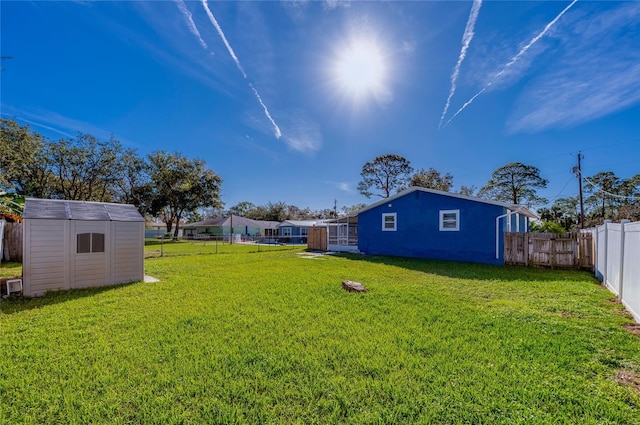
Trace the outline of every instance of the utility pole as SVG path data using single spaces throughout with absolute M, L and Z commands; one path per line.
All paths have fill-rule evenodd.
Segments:
M 338 217 L 337 210 L 337 199 L 334 198 L 334 215 L 333 213 L 334 218 L 337 218 Z
M 584 210 L 583 199 L 582 182 L 581 163 L 581 159 L 584 159 L 584 155 L 579 151 L 577 156 L 578 164 L 573 170 L 576 174 L 578 178 L 579 182 L 579 191 L 580 213 L 580 217 L 581 229 L 584 229 Z

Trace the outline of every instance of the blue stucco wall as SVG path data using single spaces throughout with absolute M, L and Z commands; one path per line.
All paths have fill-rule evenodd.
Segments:
M 506 209 L 502 207 L 449 196 L 419 191 L 415 191 L 358 215 L 358 247 L 361 253 L 372 255 L 386 255 L 427 258 L 495 264 L 503 264 L 503 241 L 502 232 L 506 226 L 505 219 L 500 220 L 499 256 L 496 260 L 496 217 L 506 213 Z M 459 221 L 459 231 L 439 231 L 439 210 L 460 210 Z M 397 231 L 382 231 L 382 213 L 397 213 Z

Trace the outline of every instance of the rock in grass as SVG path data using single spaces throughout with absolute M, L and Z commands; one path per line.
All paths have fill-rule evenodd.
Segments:
M 351 292 L 366 292 L 366 288 L 365 287 L 362 283 L 345 280 L 346 281 L 342 281 L 342 285 L 343 289 L 344 289 Z

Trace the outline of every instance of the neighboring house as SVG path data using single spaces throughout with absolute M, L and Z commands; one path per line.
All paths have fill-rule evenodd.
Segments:
M 254 220 L 239 216 L 233 215 L 228 217 L 221 217 L 187 224 L 183 226 L 183 237 L 186 239 L 216 239 L 229 240 L 232 233 L 234 240 L 238 240 L 250 238 L 255 240 L 263 237 L 268 238 L 277 235 L 278 227 L 279 222 Z
M 171 232 L 167 232 L 167 227 L 166 223 L 162 222 L 145 222 L 145 238 L 161 238 L 164 234 L 165 238 L 173 238 L 173 232 L 175 229 L 175 222 Z M 178 233 L 178 238 L 183 238 L 183 227 L 186 223 L 181 221 L 179 226 Z
M 523 207 L 505 203 L 423 188 L 412 187 L 402 192 L 373 204 L 358 212 L 358 248 L 361 253 L 373 255 L 386 255 L 427 258 L 497 264 L 503 264 L 504 231 L 528 231 L 529 220 L 537 218 L 535 214 Z
M 279 224 L 279 236 L 284 243 L 303 244 L 307 243 L 309 228 L 316 227 L 326 227 L 327 220 L 318 219 L 316 220 L 285 220 Z
M 23 293 L 27 296 L 38 296 L 52 290 L 92 287 L 144 280 L 144 219 L 133 205 L 93 202 L 58 200 L 26 199 L 23 217 L 24 221 L 23 266 Z

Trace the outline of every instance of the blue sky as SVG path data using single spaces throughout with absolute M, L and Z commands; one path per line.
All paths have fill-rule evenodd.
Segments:
M 640 2 L 549 1 L 543 2 L 464 1 L 356 2 L 329 1 L 235 2 L 191 1 L 46 2 L 1 1 L 1 55 L 13 57 L 2 61 L 0 104 L 2 117 L 12 118 L 51 138 L 74 137 L 79 130 L 106 139 L 111 135 L 143 154 L 162 149 L 204 159 L 223 179 L 222 197 L 228 208 L 243 200 L 258 204 L 280 201 L 311 209 L 329 208 L 371 202 L 356 191 L 362 165 L 380 154 L 397 153 L 409 159 L 415 168 L 433 168 L 453 174 L 455 191 L 462 185 L 482 187 L 496 168 L 514 160 L 537 166 L 551 183 L 539 194 L 551 199 L 577 195 L 577 181 L 570 172 L 579 150 L 584 153 L 583 171 L 586 176 L 608 170 L 625 179 L 640 172 Z

